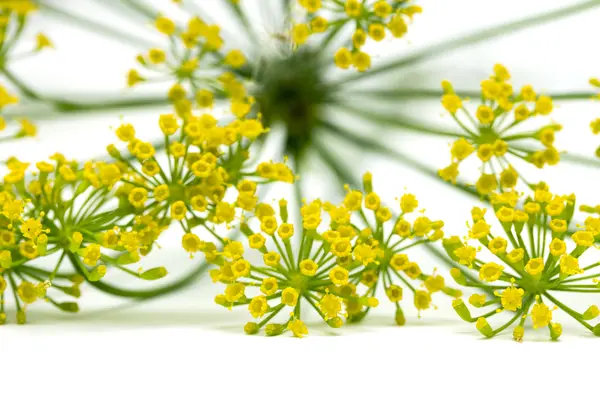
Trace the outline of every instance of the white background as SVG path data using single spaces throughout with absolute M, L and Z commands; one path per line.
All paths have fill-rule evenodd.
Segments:
M 241 330 L 248 317 L 243 309 L 229 313 L 211 302 L 220 289 L 205 278 L 183 293 L 133 307 L 86 289 L 81 300 L 82 314 L 73 317 L 41 305 L 31 308 L 28 326 L 10 324 L 0 327 L 0 419 L 211 418 L 404 418 L 522 418 L 597 417 L 598 340 L 557 312 L 565 331 L 560 343 L 548 342 L 547 332 L 527 331 L 525 343 L 512 342 L 510 332 L 490 340 L 482 339 L 474 327 L 456 318 L 447 299 L 437 298 L 438 310 L 423 313 L 421 318 L 409 310 L 406 327 L 393 326 L 393 309 L 383 304 L 365 323 L 335 331 L 311 322 L 309 338 L 245 336 Z M 476 89 L 497 61 L 510 68 L 516 86 L 530 82 L 541 91 L 587 90 L 587 79 L 600 74 L 593 46 L 600 35 L 600 7 L 583 14 L 444 55 L 411 68 L 404 76 L 424 87 L 437 88 L 444 77 L 455 82 L 456 87 Z M 46 30 L 58 48 L 11 68 L 37 90 L 52 95 L 125 95 L 124 74 L 134 63 L 136 48 L 76 29 L 66 23 L 37 16 L 30 31 Z M 423 0 L 424 14 L 417 17 L 406 39 L 372 47 L 381 55 L 376 60 L 408 53 L 456 35 L 576 2 L 554 0 Z M 99 155 L 114 138 L 111 131 L 122 119 L 135 124 L 141 137 L 153 135 L 160 107 L 152 112 L 72 116 L 41 120 L 39 139 L 0 145 L 0 157 L 16 155 L 30 161 L 43 158 L 57 150 L 78 159 Z M 433 181 L 376 156 L 361 157 L 356 166 L 373 171 L 378 189 L 392 199 L 406 188 L 415 193 L 431 215 L 446 220 L 449 233 L 463 235 L 472 202 Z M 557 139 L 557 148 L 590 156 L 600 141 L 589 133 L 589 121 L 600 114 L 600 104 L 589 101 L 562 103 L 553 116 L 566 127 Z M 448 163 L 447 140 L 403 131 L 376 130 L 371 133 L 401 146 L 402 150 L 437 168 Z M 561 166 L 545 170 L 544 176 L 557 192 L 577 192 L 587 203 L 595 204 L 597 171 Z M 162 240 L 163 250 L 154 258 L 167 262 L 171 273 L 183 272 L 199 260 L 190 262 L 179 247 L 176 231 Z M 436 100 L 405 105 L 408 114 L 440 124 L 449 124 Z M 56 0 L 56 4 L 101 20 L 109 20 L 90 1 Z M 152 30 L 129 27 L 126 19 L 109 18 L 121 30 L 152 37 Z M 171 10 L 166 0 L 153 2 L 164 4 L 164 11 Z M 195 0 L 204 6 L 216 0 Z

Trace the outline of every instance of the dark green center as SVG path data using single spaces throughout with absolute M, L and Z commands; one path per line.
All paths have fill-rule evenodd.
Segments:
M 480 126 L 479 129 L 480 133 L 480 137 L 475 140 L 479 144 L 491 144 L 495 142 L 496 140 L 500 138 L 498 134 L 491 128 L 483 126 Z
M 299 293 L 303 293 L 308 287 L 308 282 L 309 282 L 307 277 L 303 275 L 298 273 L 295 273 L 290 276 L 290 286 L 297 290 Z
M 326 87 L 322 81 L 324 67 L 316 51 L 305 48 L 266 59 L 259 68 L 257 79 L 258 85 L 256 97 L 266 125 L 271 127 L 281 123 L 286 128 L 286 142 L 285 153 L 297 158 L 301 156 L 310 144 L 315 127 L 318 122 L 319 108 L 325 101 L 327 94 Z

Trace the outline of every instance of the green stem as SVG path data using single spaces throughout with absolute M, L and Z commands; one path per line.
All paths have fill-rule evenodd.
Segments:
M 115 28 L 109 27 L 84 17 L 78 16 L 62 9 L 48 4 L 47 2 L 42 2 L 39 6 L 42 11 L 46 13 L 68 21 L 86 30 L 90 30 L 99 34 L 113 38 L 120 42 L 126 42 L 144 49 L 148 49 L 152 47 L 152 43 L 143 38 L 141 38 L 131 34 L 131 32 L 121 31 Z
M 429 124 L 426 125 L 400 114 L 394 115 L 385 114 L 374 111 L 370 111 L 366 108 L 361 108 L 353 106 L 348 103 L 337 103 L 339 108 L 346 112 L 367 120 L 380 124 L 409 130 L 424 133 L 455 138 L 463 137 L 462 134 L 454 132 L 446 131 L 440 128 L 436 128 Z
M 436 171 L 390 148 L 379 143 L 374 142 L 367 138 L 360 136 L 354 132 L 345 129 L 329 121 L 319 121 L 320 127 L 334 134 L 341 139 L 351 142 L 364 151 L 374 152 L 395 160 L 412 169 L 416 170 L 421 174 L 451 187 L 455 188 L 468 195 L 479 200 L 480 196 L 474 188 L 458 184 L 448 184 L 441 179 Z M 313 145 L 322 153 L 322 148 L 316 140 Z M 340 165 L 333 157 L 333 164 Z M 346 178 L 344 182 L 349 182 L 350 178 Z M 354 186 L 360 185 L 355 182 Z
M 407 99 L 427 99 L 432 98 L 437 99 L 441 99 L 443 93 L 441 89 L 419 89 L 401 88 L 397 89 L 375 88 L 370 89 L 350 90 L 343 90 L 344 97 L 351 95 L 361 98 L 368 97 L 373 97 L 379 99 L 388 99 L 392 100 Z M 554 93 L 550 92 L 545 94 L 556 101 L 571 100 L 585 100 L 598 96 L 593 92 L 558 92 Z M 481 91 L 458 90 L 454 93 L 463 98 L 476 98 L 481 95 Z
M 114 286 L 108 284 L 103 281 L 93 282 L 88 282 L 89 285 L 99 290 L 108 294 L 126 298 L 130 298 L 138 300 L 145 300 L 174 293 L 189 286 L 206 272 L 210 265 L 204 262 L 184 276 L 165 286 L 144 290 L 127 289 Z

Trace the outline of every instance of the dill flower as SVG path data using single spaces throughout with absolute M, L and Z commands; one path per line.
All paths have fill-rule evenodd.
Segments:
M 75 301 L 62 301 L 61 296 L 79 298 L 83 281 L 96 282 L 105 276 L 108 268 L 114 268 L 144 280 L 154 280 L 164 277 L 167 273 L 164 267 L 133 271 L 126 266 L 140 261 L 140 255 L 146 254 L 163 229 L 156 221 L 146 217 L 135 217 L 129 213 L 120 211 L 114 199 L 114 192 L 122 167 L 102 162 L 86 162 L 84 166 L 69 160 L 57 152 L 47 161 L 38 162 L 33 170 L 29 170 L 30 164 L 11 157 L 7 163 L 8 173 L 0 184 L 0 302 L 0 320 L 5 321 L 4 304 L 6 291 L 11 289 L 16 306 L 18 323 L 25 323 L 27 307 L 37 301 L 44 300 L 66 312 L 77 312 L 79 308 Z M 55 268 L 48 270 L 38 267 L 42 260 Z M 75 274 L 64 270 L 65 263 L 75 269 Z
M 118 178 L 122 182 L 115 194 L 120 200 L 119 207 L 122 212 L 147 216 L 157 221 L 160 226 L 168 226 L 172 222 L 178 223 L 184 230 L 182 248 L 191 255 L 205 250 L 205 244 L 191 231 L 197 227 L 202 227 L 213 235 L 215 227 L 221 225 L 229 226 L 235 221 L 239 211 L 252 211 L 257 206 L 257 185 L 280 181 L 292 183 L 295 177 L 285 163 L 262 162 L 254 168 L 249 167 L 250 149 L 255 139 L 267 130 L 258 119 L 236 119 L 225 125 L 219 125 L 217 120 L 210 114 L 194 115 L 190 113 L 182 120 L 171 114 L 161 115 L 158 122 L 164 137 L 164 159 L 158 156 L 154 146 L 137 138 L 135 128 L 129 124 L 124 124 L 116 129 L 116 136 L 126 144 L 132 158 L 124 157 L 116 145 L 109 146 L 108 151 L 123 169 Z
M 331 218 L 339 224 L 335 231 L 331 231 L 327 238 L 332 244 L 332 252 L 341 258 L 350 257 L 355 261 L 348 268 L 349 285 L 347 289 L 352 290 L 351 297 L 358 293 L 362 296 L 374 297 L 379 289 L 384 291 L 387 297 L 396 307 L 395 319 L 399 326 L 405 324 L 405 315 L 399 303 L 407 298 L 403 293 L 406 288 L 413 296 L 408 298 L 419 312 L 430 308 L 433 294 L 440 292 L 455 297 L 460 296 L 460 292 L 447 286 L 444 278 L 435 269 L 430 271 L 420 265 L 409 257 L 410 249 L 441 240 L 443 236 L 443 222 L 432 220 L 425 216 L 423 211 L 418 210 L 418 201 L 413 194 L 406 193 L 399 200 L 399 215 L 394 216 L 392 210 L 381 203 L 379 195 L 373 190 L 371 173 L 366 173 L 363 177 L 363 191 L 348 190 L 342 205 L 338 207 L 331 205 L 326 206 Z M 350 321 L 359 321 L 371 310 L 359 300 L 345 300 Z M 349 248 L 350 241 L 355 241 L 352 249 Z
M 412 20 L 414 15 L 422 12 L 422 8 L 410 0 L 391 1 L 381 0 L 347 0 L 343 1 L 331 0 L 298 0 L 298 4 L 304 9 L 306 16 L 304 20 L 294 25 L 291 30 L 291 38 L 295 45 L 305 44 L 311 36 L 321 35 L 324 39 L 335 37 L 339 32 L 344 33 L 347 28 L 353 30 L 352 34 L 335 53 L 334 60 L 337 67 L 344 70 L 353 67 L 358 71 L 363 72 L 371 68 L 371 57 L 366 53 L 362 49 L 369 38 L 378 43 L 388 36 L 396 38 L 402 38 L 408 31 L 408 23 Z
M 444 247 L 450 257 L 464 267 L 452 269 L 451 273 L 455 280 L 464 286 L 477 288 L 485 293 L 471 295 L 468 303 L 475 308 L 486 308 L 483 314 L 472 316 L 465 302 L 457 298 L 452 304 L 460 317 L 466 321 L 475 323 L 478 330 L 486 337 L 492 337 L 513 325 L 513 337 L 520 342 L 525 332 L 524 327 L 529 317 L 533 328 L 547 328 L 551 339 L 558 339 L 562 333 L 562 327 L 554 316 L 554 311 L 558 309 L 570 316 L 596 335 L 600 335 L 600 326 L 590 324 L 600 313 L 594 304 L 580 313 L 568 306 L 560 296 L 564 294 L 600 292 L 597 279 L 600 274 L 596 268 L 600 263 L 600 258 L 594 245 L 600 234 L 600 219 L 591 216 L 569 236 L 568 229 L 575 210 L 575 195 L 562 196 L 553 194 L 543 187 L 538 187 L 531 196 L 521 199 L 517 193 L 492 194 L 492 202 L 495 216 L 504 233 L 494 234 L 483 209 L 473 208 L 469 234 L 464 241 L 455 236 L 444 240 Z M 501 317 L 500 312 L 509 312 L 509 318 L 494 329 L 488 321 L 493 317 Z
M 515 92 L 510 80 L 512 76 L 504 66 L 498 64 L 494 66 L 494 74 L 481 83 L 481 99 L 474 116 L 463 103 L 466 99 L 458 96 L 449 81 L 442 82 L 443 91 L 442 104 L 463 131 L 463 137 L 455 140 L 451 147 L 452 164 L 438 172 L 444 180 L 455 183 L 459 173 L 459 165 L 472 156 L 481 161 L 480 176 L 475 186 L 480 195 L 488 195 L 494 191 L 514 188 L 520 179 L 531 186 L 512 164 L 510 158 L 517 158 L 541 168 L 547 165 L 556 165 L 560 160 L 560 154 L 554 146 L 555 133 L 561 129 L 561 125 L 550 123 L 533 130 L 516 131 L 516 129 L 536 118 L 550 115 L 553 109 L 553 103 L 550 97 L 537 94 L 530 85 L 523 86 L 520 91 Z
M 31 43 L 31 48 L 18 53 L 14 52 L 15 46 L 20 42 L 29 19 L 29 14 L 37 10 L 37 6 L 33 1 L 25 0 L 6 0 L 0 3 L 0 61 L 3 73 L 15 89 L 22 89 L 20 83 L 16 83 L 8 67 L 11 63 L 38 53 L 42 50 L 53 46 L 51 40 L 43 33 L 37 34 L 35 43 Z M 28 118 L 8 116 L 4 113 L 5 107 L 13 105 L 18 103 L 18 97 L 12 93 L 4 84 L 0 84 L 0 141 L 17 138 L 37 136 L 37 127 Z M 21 93 L 31 97 L 32 93 L 24 88 Z
M 288 203 L 281 199 L 278 211 L 270 205 L 262 203 L 253 211 L 253 217 L 240 227 L 247 239 L 247 246 L 237 241 L 224 240 L 224 252 L 212 261 L 220 267 L 211 272 L 212 280 L 225 285 L 224 292 L 216 297 L 215 302 L 227 308 L 245 305 L 256 322 L 248 322 L 244 328 L 247 334 L 255 334 L 264 327 L 267 335 L 279 335 L 287 330 L 297 337 L 302 337 L 309 332 L 304 322 L 301 307 L 312 307 L 329 326 L 336 328 L 341 327 L 347 314 L 343 302 L 354 302 L 355 306 L 377 306 L 377 298 L 357 295 L 350 281 L 349 273 L 352 269 L 351 245 L 347 244 L 347 255 L 334 250 L 336 243 L 330 241 L 337 233 L 338 223 L 332 219 L 326 231 L 323 216 L 324 205 L 318 200 L 305 203 L 300 210 L 302 225 L 294 224 L 288 220 Z M 278 324 L 273 322 L 279 313 L 281 320 Z
M 236 79 L 236 72 L 241 72 L 246 63 L 246 58 L 240 50 L 224 51 L 224 42 L 220 33 L 220 25 L 207 23 L 198 16 L 191 17 L 185 27 L 180 27 L 166 16 L 158 15 L 154 23 L 156 30 L 168 38 L 169 43 L 166 49 L 155 47 L 137 56 L 137 62 L 143 69 L 142 74 L 136 69 L 130 70 L 127 75 L 127 84 L 130 88 L 140 83 L 166 79 L 174 82 L 168 93 L 169 100 L 176 105 L 177 109 L 184 111 L 195 105 L 201 108 L 212 108 L 216 97 L 225 95 L 236 101 L 232 107 L 237 108 L 240 118 L 247 114 L 253 99 L 248 97 L 245 85 Z

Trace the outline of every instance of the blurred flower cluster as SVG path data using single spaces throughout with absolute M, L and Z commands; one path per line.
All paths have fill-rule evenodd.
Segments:
M 498 189 L 511 189 L 515 187 L 522 176 L 507 158 L 516 158 L 540 168 L 546 165 L 556 165 L 560 160 L 560 154 L 554 146 L 555 135 L 562 127 L 556 123 L 548 124 L 533 130 L 514 132 L 516 128 L 536 117 L 549 115 L 553 109 L 553 103 L 550 97 L 537 94 L 531 85 L 523 86 L 518 93 L 514 92 L 509 71 L 502 64 L 497 64 L 491 77 L 481 82 L 481 104 L 477 106 L 474 117 L 463 103 L 465 99 L 456 94 L 451 83 L 447 81 L 442 82 L 443 91 L 442 104 L 463 131 L 462 137 L 454 142 L 451 147 L 452 164 L 438 172 L 444 180 L 456 183 L 459 172 L 459 165 L 471 156 L 476 156 L 481 162 L 481 174 L 475 185 L 478 192 L 482 195 L 488 195 Z M 534 148 L 529 144 L 533 141 L 539 145 Z M 530 187 L 530 183 L 523 181 Z
M 334 58 L 336 66 L 342 69 L 353 67 L 362 73 L 371 67 L 371 58 L 369 54 L 362 50 L 368 39 L 378 42 L 383 41 L 388 34 L 395 38 L 402 38 L 408 32 L 408 22 L 412 20 L 414 15 L 422 12 L 421 6 L 416 5 L 410 0 L 395 0 L 391 1 L 381 0 L 374 1 L 350 0 L 341 1 L 333 0 L 297 0 L 306 12 L 306 22 L 296 23 L 291 29 L 291 38 L 296 45 L 304 45 L 311 36 L 321 34 L 326 37 L 332 37 L 349 27 L 353 31 L 350 39 L 336 51 Z
M 0 3 L 0 68 L 4 67 L 8 62 L 36 54 L 46 48 L 53 47 L 52 43 L 47 36 L 42 33 L 37 34 L 35 42 L 25 51 L 15 52 L 15 47 L 22 37 L 23 30 L 27 25 L 29 14 L 35 11 L 37 7 L 34 2 L 27 0 L 7 0 Z M 32 137 L 37 134 L 37 127 L 27 118 L 4 118 L 3 113 L 5 107 L 18 103 L 19 98 L 0 82 L 0 141 L 15 138 Z

